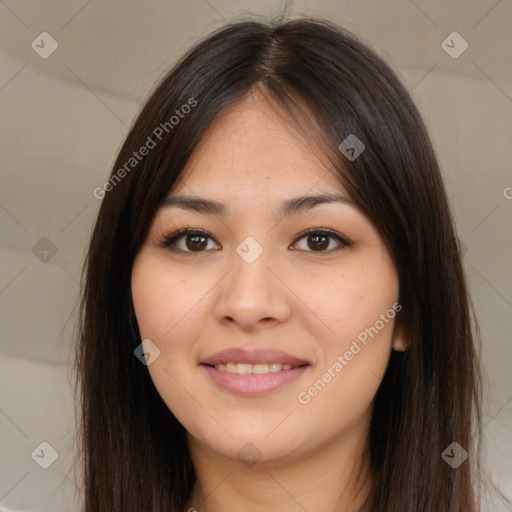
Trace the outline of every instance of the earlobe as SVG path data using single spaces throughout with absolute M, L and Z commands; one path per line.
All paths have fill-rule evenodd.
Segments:
M 392 343 L 392 348 L 398 352 L 406 352 L 409 348 L 410 344 L 408 340 L 408 330 L 403 323 L 401 318 L 397 318 L 397 320 L 393 328 Z
M 407 351 L 409 347 L 409 343 L 403 327 L 401 324 L 397 324 L 394 331 L 393 336 L 392 346 L 393 350 L 401 352 Z
M 392 347 L 395 351 L 404 352 L 408 350 L 409 345 L 406 339 L 402 336 L 398 336 L 394 338 L 393 342 Z

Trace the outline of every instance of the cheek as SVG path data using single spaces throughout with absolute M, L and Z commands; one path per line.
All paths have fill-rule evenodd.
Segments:
M 367 328 L 374 325 L 377 320 L 388 310 L 397 299 L 398 287 L 397 280 L 392 268 L 388 267 L 370 272 L 364 262 L 358 262 L 345 268 L 333 277 L 323 281 L 318 276 L 300 280 L 300 286 L 296 287 L 299 296 L 304 297 L 310 312 L 310 316 L 320 320 L 321 332 L 316 333 L 324 339 L 324 348 L 331 350 L 342 350 L 348 341 L 354 339 Z M 379 322 L 379 328 L 384 336 L 388 336 L 392 326 L 392 322 L 387 322 L 383 328 Z
M 396 312 L 393 306 L 398 296 L 398 277 L 389 260 L 376 257 L 374 253 L 371 257 L 353 261 L 336 276 L 310 296 L 310 305 L 317 315 L 321 316 L 327 327 L 319 344 L 322 348 L 322 359 L 297 400 L 310 416 L 321 415 L 323 421 L 322 428 L 326 432 L 340 424 L 350 425 L 362 416 L 371 404 L 387 366 L 391 350 L 392 335 Z
M 176 413 L 190 410 L 190 397 L 182 385 L 187 382 L 195 368 L 194 344 L 204 324 L 201 318 L 205 313 L 204 304 L 200 299 L 206 294 L 205 285 L 199 280 L 186 279 L 158 257 L 147 257 L 142 251 L 141 258 L 134 263 L 131 283 L 134 308 L 142 340 L 149 339 L 160 349 L 159 356 L 147 368 L 155 386 L 164 401 L 183 424 L 188 424 L 188 418 Z
M 186 324 L 190 328 L 190 319 L 194 317 L 194 310 L 198 309 L 200 297 L 204 294 L 203 286 L 196 282 L 185 278 L 163 262 L 153 258 L 142 259 L 135 262 L 132 273 L 132 294 L 135 312 L 142 338 L 149 338 L 165 345 L 168 341 L 181 326 Z
M 147 368 L 155 386 L 163 400 L 183 424 L 188 425 L 188 419 L 178 414 L 190 409 L 190 397 L 183 386 L 189 381 L 190 377 L 196 369 L 196 363 L 198 356 L 195 351 L 195 342 L 199 337 L 204 324 L 205 306 L 206 302 L 200 299 L 206 295 L 204 280 L 198 279 L 184 279 L 183 274 L 171 269 L 169 265 L 154 258 L 146 258 L 134 263 L 132 275 L 132 293 L 135 312 L 142 340 L 149 339 L 159 348 L 159 355 Z

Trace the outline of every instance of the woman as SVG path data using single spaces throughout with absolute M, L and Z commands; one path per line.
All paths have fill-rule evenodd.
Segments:
M 125 140 L 108 181 L 93 193 L 102 200 L 85 267 L 78 363 L 81 398 L 86 511 L 151 511 L 286 510 L 439 512 L 479 510 L 479 472 L 480 378 L 472 315 L 451 215 L 436 157 L 417 110 L 396 76 L 372 51 L 335 25 L 319 20 L 300 20 L 272 25 L 248 21 L 224 27 L 197 45 L 172 69 L 149 98 Z

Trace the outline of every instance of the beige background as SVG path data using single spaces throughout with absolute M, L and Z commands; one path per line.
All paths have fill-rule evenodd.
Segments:
M 143 1 L 127 0 L 58 1 L 0 0 L 0 117 L 1 179 L 0 208 L 2 264 L 0 270 L 0 504 L 13 510 L 56 512 L 80 510 L 73 497 L 79 479 L 71 472 L 73 413 L 70 371 L 72 332 L 79 290 L 78 279 L 91 226 L 100 203 L 91 192 L 105 180 L 130 123 L 155 82 L 187 48 L 227 20 L 252 13 L 267 16 L 278 14 L 282 1 L 231 0 Z M 313 0 L 293 2 L 292 13 L 317 15 L 339 23 L 373 46 L 403 78 L 428 124 L 443 167 L 447 187 L 455 211 L 468 274 L 482 330 L 484 359 L 488 377 L 485 433 L 487 465 L 503 491 L 512 498 L 512 344 L 512 169 L 512 1 L 504 0 L 413 1 L 409 0 Z M 465 52 L 453 59 L 441 44 L 455 30 L 469 45 Z M 58 42 L 58 49 L 44 60 L 31 46 L 41 41 L 40 33 L 47 32 Z M 59 456 L 47 470 L 36 464 L 53 453 L 39 443 L 48 442 Z M 512 510 L 496 502 L 492 511 Z M 462 41 L 455 39 L 453 51 L 460 51 Z M 44 50 L 51 48 L 46 35 Z

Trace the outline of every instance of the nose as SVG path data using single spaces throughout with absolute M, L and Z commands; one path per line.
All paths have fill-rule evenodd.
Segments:
M 280 275 L 278 267 L 265 251 L 252 262 L 248 262 L 234 250 L 231 260 L 232 268 L 218 285 L 218 300 L 216 301 L 214 313 L 217 320 L 225 324 L 235 324 L 242 330 L 248 332 L 281 324 L 289 318 L 291 313 L 291 290 L 286 286 L 284 276 Z

